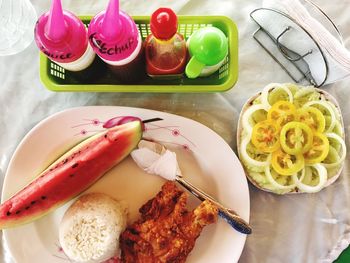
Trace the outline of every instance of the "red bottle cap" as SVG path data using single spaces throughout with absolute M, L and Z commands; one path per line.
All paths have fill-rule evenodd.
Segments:
M 177 17 L 173 10 L 169 8 L 159 8 L 152 14 L 150 24 L 150 28 L 152 33 L 157 39 L 166 40 L 170 39 L 171 38 L 176 34 L 177 30 Z

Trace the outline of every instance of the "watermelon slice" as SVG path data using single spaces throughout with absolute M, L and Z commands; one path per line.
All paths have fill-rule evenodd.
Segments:
M 85 140 L 77 145 L 53 163 L 34 180 L 8 200 L 1 204 L 0 209 L 0 229 L 8 228 L 31 222 L 45 215 L 51 211 L 62 205 L 89 187 L 114 166 L 122 160 L 136 147 L 142 136 L 141 121 L 134 121 L 115 127 L 93 136 Z

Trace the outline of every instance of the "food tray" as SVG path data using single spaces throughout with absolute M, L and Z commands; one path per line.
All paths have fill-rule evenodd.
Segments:
M 229 44 L 229 53 L 225 61 L 218 71 L 208 77 L 193 79 L 188 79 L 185 75 L 181 78 L 173 80 L 157 80 L 147 77 L 135 84 L 127 84 L 119 82 L 108 70 L 102 77 L 91 80 L 82 81 L 76 77 L 76 73 L 68 71 L 51 61 L 44 55 L 40 52 L 40 76 L 41 80 L 47 89 L 58 92 L 154 92 L 220 92 L 228 90 L 232 88 L 236 82 L 238 77 L 238 35 L 237 28 L 233 21 L 229 18 L 224 16 L 178 16 L 178 30 L 186 39 L 196 30 L 202 27 L 209 26 L 214 26 L 222 30 L 228 38 Z M 134 16 L 133 18 L 137 25 L 143 40 L 150 34 L 149 21 L 149 16 Z M 80 16 L 83 22 L 87 25 L 93 16 Z

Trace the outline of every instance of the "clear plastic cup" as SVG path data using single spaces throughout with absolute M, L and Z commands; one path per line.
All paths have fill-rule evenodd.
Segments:
M 35 10 L 33 6 L 29 0 L 0 0 L 0 56 L 12 55 L 20 52 L 30 45 L 30 44 L 34 39 L 34 27 L 37 19 L 37 15 Z

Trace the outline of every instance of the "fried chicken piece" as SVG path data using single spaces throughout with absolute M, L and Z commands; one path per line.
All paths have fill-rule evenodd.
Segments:
M 197 208 L 190 212 L 186 208 L 187 194 L 181 190 L 172 182 L 168 182 L 163 185 L 162 189 L 154 198 L 150 200 L 140 208 L 141 218 L 126 229 L 121 236 L 120 242 L 122 262 L 127 263 L 180 263 L 184 262 L 194 246 L 196 240 L 199 236 L 202 230 L 206 225 L 216 222 L 218 212 L 217 207 L 207 201 L 202 202 Z

